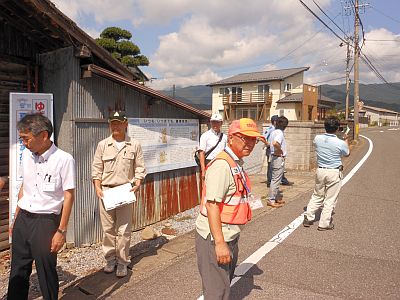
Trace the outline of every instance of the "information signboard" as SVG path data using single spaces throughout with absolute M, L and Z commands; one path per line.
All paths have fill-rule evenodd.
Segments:
M 196 119 L 172 119 L 150 118 L 128 118 L 128 135 L 138 140 L 141 145 L 143 150 L 146 172 L 151 173 L 160 172 L 169 170 L 196 166 L 194 159 L 194 153 L 197 149 L 199 145 L 199 121 Z

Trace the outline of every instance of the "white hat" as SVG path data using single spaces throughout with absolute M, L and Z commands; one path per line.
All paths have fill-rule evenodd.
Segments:
M 221 122 L 223 121 L 222 117 L 219 113 L 215 112 L 217 113 L 213 113 L 211 117 L 210 121 L 216 121 Z

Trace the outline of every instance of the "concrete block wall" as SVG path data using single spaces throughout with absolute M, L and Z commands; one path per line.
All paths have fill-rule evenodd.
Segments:
M 288 154 L 285 163 L 286 169 L 291 170 L 295 170 L 308 171 L 314 169 L 316 166 L 316 155 L 313 143 L 314 137 L 318 134 L 325 133 L 324 127 L 322 123 L 306 122 L 302 122 L 290 121 L 288 126 L 285 131 L 285 135 L 287 144 L 287 150 Z

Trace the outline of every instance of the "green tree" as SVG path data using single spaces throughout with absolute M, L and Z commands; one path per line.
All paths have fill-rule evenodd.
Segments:
M 96 39 L 96 43 L 104 48 L 111 53 L 112 56 L 123 64 L 130 67 L 139 66 L 149 66 L 149 61 L 147 57 L 140 54 L 140 48 L 130 40 L 132 38 L 132 34 L 128 31 L 117 27 L 106 27 L 102 32 L 99 38 Z

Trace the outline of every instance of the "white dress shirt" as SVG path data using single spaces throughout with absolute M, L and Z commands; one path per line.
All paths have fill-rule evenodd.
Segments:
M 38 156 L 27 149 L 23 150 L 22 161 L 23 191 L 23 196 L 18 202 L 18 206 L 22 209 L 32 213 L 49 214 L 60 214 L 63 205 L 64 197 L 64 190 L 75 189 L 75 163 L 73 158 L 70 154 L 59 149 L 53 144 L 46 152 Z

